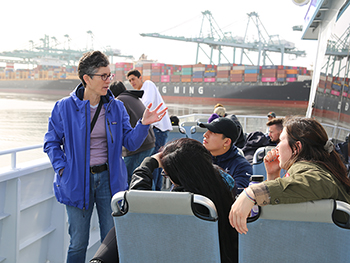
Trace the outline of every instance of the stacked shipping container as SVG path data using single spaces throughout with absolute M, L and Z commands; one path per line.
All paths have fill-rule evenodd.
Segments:
M 127 72 L 134 68 L 140 71 L 144 80 L 150 80 L 156 83 L 180 82 L 187 83 L 215 82 L 224 83 L 230 82 L 237 83 L 241 82 L 252 83 L 256 82 L 275 83 L 292 82 L 297 80 L 298 76 L 310 74 L 305 68 L 301 67 L 273 66 L 256 66 L 229 64 L 209 65 L 204 64 L 184 65 L 175 65 L 160 63 L 138 63 L 136 64 L 124 62 L 119 62 L 111 65 L 111 70 L 115 75 L 115 80 L 125 81 Z M 46 79 L 77 78 L 77 66 L 55 67 L 39 66 L 32 70 L 19 70 L 15 71 L 9 64 L 8 67 L 0 69 L 0 79 Z M 331 88 L 332 81 L 326 88 Z M 322 87 L 322 76 L 319 83 Z M 336 84 L 334 88 L 338 88 Z

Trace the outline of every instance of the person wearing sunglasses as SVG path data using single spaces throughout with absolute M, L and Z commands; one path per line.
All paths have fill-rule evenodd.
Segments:
M 65 205 L 68 217 L 70 241 L 67 257 L 67 262 L 85 262 L 86 254 L 89 238 L 90 221 L 95 203 L 99 219 L 101 243 L 113 225 L 110 203 L 112 195 L 127 188 L 127 173 L 125 165 L 122 159 L 122 146 L 132 151 L 139 148 L 148 134 L 150 124 L 161 120 L 166 113 L 167 108 L 160 110 L 161 104 L 152 111 L 150 109 L 152 105 L 148 105 L 142 116 L 138 121 L 134 129 L 130 126 L 129 117 L 122 102 L 115 99 L 109 88 L 113 75 L 110 70 L 108 57 L 100 51 L 91 51 L 84 54 L 79 61 L 78 74 L 81 82 L 72 92 L 70 96 L 57 101 L 52 111 L 48 124 L 48 130 L 44 137 L 44 150 L 48 155 L 55 173 L 54 190 L 58 202 Z
M 163 168 L 163 175 L 169 178 L 173 185 L 172 191 L 181 192 L 189 192 L 205 196 L 212 200 L 217 210 L 219 219 L 218 227 L 220 247 L 221 262 L 238 262 L 238 233 L 229 224 L 228 216 L 231 205 L 234 200 L 235 192 L 236 188 L 235 183 L 231 176 L 212 163 L 212 157 L 210 153 L 199 141 L 188 138 L 182 138 L 167 143 L 158 153 L 144 159 L 140 166 L 134 171 L 129 189 L 136 190 L 152 190 L 153 171 L 159 167 Z M 119 262 L 117 249 L 115 228 L 113 227 L 96 253 L 89 263 L 104 263 Z M 177 236 L 182 234 L 178 231 Z

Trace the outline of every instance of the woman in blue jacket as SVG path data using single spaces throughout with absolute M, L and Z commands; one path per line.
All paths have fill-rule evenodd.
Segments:
M 55 172 L 54 189 L 57 200 L 66 205 L 69 226 L 70 242 L 67 258 L 67 262 L 85 262 L 86 251 L 89 238 L 90 221 L 94 204 L 96 205 L 99 218 L 101 242 L 113 225 L 110 203 L 112 195 L 127 188 L 127 174 L 125 165 L 121 157 L 122 145 L 132 151 L 139 148 L 148 134 L 150 124 L 162 119 L 167 109 L 158 112 L 160 105 L 153 111 L 149 111 L 151 104 L 146 109 L 141 120 L 140 119 L 134 129 L 130 126 L 129 117 L 122 102 L 115 100 L 108 88 L 113 76 L 110 71 L 108 57 L 99 51 L 92 51 L 84 54 L 79 62 L 78 69 L 79 78 L 82 82 L 69 96 L 56 102 L 49 119 L 48 130 L 44 138 L 44 150 L 49 157 Z

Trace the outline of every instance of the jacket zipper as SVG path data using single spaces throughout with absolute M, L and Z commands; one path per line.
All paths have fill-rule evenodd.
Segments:
M 113 136 L 111 131 L 109 119 L 106 117 L 107 119 L 108 128 L 111 138 L 112 144 L 114 140 L 113 141 Z M 107 105 L 106 109 L 106 113 L 110 111 L 110 110 L 109 108 L 113 100 L 110 100 Z
M 110 122 L 109 121 L 107 117 L 107 119 L 108 129 L 110 134 L 112 143 L 113 143 L 113 138 L 110 126 Z
M 108 174 L 109 179 L 110 193 L 112 197 L 112 192 L 111 177 L 109 163 L 110 163 L 109 156 L 109 148 L 108 139 L 107 141 L 107 160 L 108 164 L 107 162 Z M 109 120 L 107 116 L 107 113 L 109 113 L 109 106 L 111 103 L 111 101 L 110 101 L 107 106 L 106 112 L 106 116 L 108 127 L 109 132 L 111 137 L 111 141 L 113 144 L 113 138 L 112 133 L 110 128 L 110 124 Z

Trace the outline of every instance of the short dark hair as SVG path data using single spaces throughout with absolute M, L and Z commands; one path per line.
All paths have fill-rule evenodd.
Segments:
M 80 58 L 78 66 L 78 75 L 84 86 L 85 88 L 86 84 L 83 78 L 84 75 L 88 75 L 91 76 L 91 75 L 96 73 L 100 67 L 105 67 L 109 66 L 109 61 L 107 56 L 103 53 L 99 51 L 91 51 L 84 53 L 82 57 Z
M 115 81 L 111 83 L 109 88 L 112 92 L 114 96 L 115 97 L 116 97 L 123 92 L 126 91 L 126 88 L 124 84 L 120 81 Z
M 127 78 L 128 77 L 131 75 L 133 75 L 137 77 L 138 78 L 142 77 L 141 76 L 141 73 L 136 69 L 132 69 L 134 70 L 130 70 L 127 74 Z
M 267 122 L 266 125 L 269 127 L 273 125 L 277 125 L 275 126 L 280 130 L 284 129 L 283 128 L 284 118 L 273 118 L 273 119 Z

